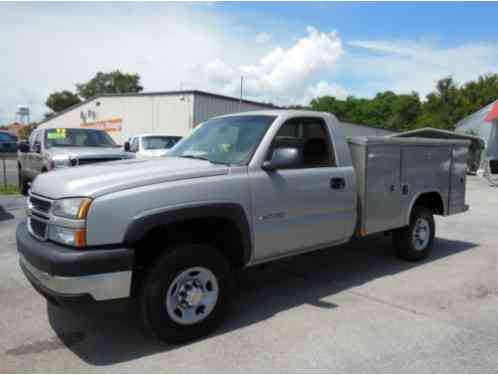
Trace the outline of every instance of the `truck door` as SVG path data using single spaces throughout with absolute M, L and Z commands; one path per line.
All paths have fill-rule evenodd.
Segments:
M 35 133 L 34 141 L 32 145 L 30 145 L 31 149 L 30 158 L 31 158 L 30 163 L 30 167 L 34 176 L 41 172 L 43 162 L 42 137 L 44 132 L 40 130 Z
M 345 236 L 345 221 L 354 219 L 350 216 L 354 207 L 354 195 L 351 188 L 345 185 L 352 180 L 347 177 L 352 173 L 350 169 L 337 167 L 335 154 L 327 126 L 321 118 L 299 118 L 290 120 L 283 124 L 274 139 L 266 157 L 268 161 L 276 148 L 296 147 L 302 152 L 303 160 L 301 164 L 285 169 L 270 171 L 259 169 L 249 172 L 253 212 L 254 244 L 254 260 L 258 261 L 286 254 L 329 245 L 343 240 Z
M 33 131 L 29 138 L 29 151 L 26 153 L 22 154 L 23 160 L 23 166 L 24 172 L 30 179 L 34 178 L 36 174 L 33 168 L 33 164 L 34 164 L 33 158 L 35 153 L 35 140 L 38 133 L 40 132 L 35 130 L 36 131 Z

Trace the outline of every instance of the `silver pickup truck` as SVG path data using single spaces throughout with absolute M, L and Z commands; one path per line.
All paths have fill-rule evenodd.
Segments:
M 101 162 L 128 159 L 132 157 L 129 153 L 124 152 L 105 131 L 96 129 L 74 128 L 48 128 L 34 130 L 30 136 L 29 141 L 21 143 L 18 154 L 18 169 L 19 187 L 24 196 L 28 192 L 29 184 L 39 174 L 58 168 L 64 168 Z
M 426 258 L 432 249 L 435 232 L 434 215 L 446 216 L 465 211 L 465 177 L 467 141 L 457 141 L 374 137 L 345 139 L 334 115 L 318 112 L 285 110 L 252 112 L 215 118 L 202 124 L 173 148 L 167 157 L 151 160 L 132 160 L 59 170 L 40 175 L 34 181 L 29 199 L 28 217 L 17 228 L 17 243 L 21 268 L 34 287 L 50 301 L 59 304 L 132 298 L 138 303 L 142 320 L 160 339 L 171 342 L 182 342 L 207 334 L 221 321 L 234 284 L 234 275 L 242 268 L 301 253 L 346 243 L 354 237 L 386 232 L 391 234 L 399 256 L 412 261 Z

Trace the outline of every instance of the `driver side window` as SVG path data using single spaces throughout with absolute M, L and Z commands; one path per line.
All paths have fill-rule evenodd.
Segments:
M 35 131 L 31 136 L 29 141 L 30 147 L 30 151 L 32 152 L 36 152 L 41 149 L 41 137 L 43 133 L 42 131 Z
M 312 168 L 336 166 L 333 147 L 330 140 L 326 126 L 322 119 L 316 118 L 296 118 L 288 121 L 281 126 L 273 141 L 269 151 L 265 160 L 270 160 L 274 151 L 279 148 L 297 148 L 301 156 L 302 162 L 291 169 L 304 168 Z

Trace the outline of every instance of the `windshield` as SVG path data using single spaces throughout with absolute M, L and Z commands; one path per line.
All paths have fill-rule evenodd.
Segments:
M 244 116 L 237 116 L 211 120 L 201 124 L 188 136 L 181 141 L 170 151 L 169 156 L 192 158 L 207 160 L 213 163 L 244 165 L 248 163 L 260 141 L 275 118 L 274 116 L 253 115 L 255 116 L 246 115 Z
M 164 136 L 143 136 L 142 139 L 142 145 L 143 149 L 148 150 L 153 150 L 168 149 L 174 146 L 182 137 Z
M 112 139 L 105 131 L 94 129 L 64 128 L 59 128 L 57 129 L 48 129 L 45 133 L 45 142 L 47 148 L 54 147 L 118 147 Z

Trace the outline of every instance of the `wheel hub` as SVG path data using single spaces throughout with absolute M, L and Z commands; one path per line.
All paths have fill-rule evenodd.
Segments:
M 204 296 L 204 291 L 202 285 L 199 281 L 195 280 L 188 280 L 180 286 L 178 296 L 178 302 L 184 306 L 189 307 L 194 307 L 199 305 Z
M 200 267 L 192 267 L 180 273 L 169 286 L 165 302 L 167 312 L 170 318 L 177 323 L 185 325 L 195 324 L 205 319 L 215 307 L 218 299 L 219 291 L 218 281 L 213 272 L 206 268 Z
M 414 226 L 413 231 L 412 239 L 413 241 L 413 245 L 415 249 L 421 251 L 425 249 L 429 242 L 430 238 L 430 226 L 428 222 L 425 218 L 418 218 Z

